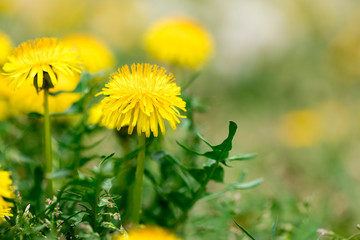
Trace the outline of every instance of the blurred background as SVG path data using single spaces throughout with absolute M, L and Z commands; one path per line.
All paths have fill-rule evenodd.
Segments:
M 143 35 L 152 24 L 162 18 L 177 16 L 190 18 L 201 24 L 213 38 L 214 48 L 212 57 L 200 71 L 202 75 L 187 89 L 201 101 L 208 103 L 207 112 L 195 116 L 203 135 L 213 143 L 217 143 L 226 136 L 229 119 L 235 121 L 239 127 L 234 143 L 233 153 L 258 153 L 257 159 L 233 166 L 228 172 L 226 182 L 235 182 L 243 168 L 248 168 L 248 179 L 263 177 L 264 181 L 258 188 L 228 196 L 235 199 L 237 217 L 242 226 L 266 239 L 275 220 L 278 219 L 278 231 L 283 233 L 283 239 L 290 239 L 290 235 L 299 236 L 293 239 L 306 239 L 319 228 L 331 229 L 343 235 L 348 235 L 356 231 L 355 225 L 359 223 L 360 169 L 359 155 L 360 85 L 360 5 L 359 1 L 313 0 L 230 0 L 226 1 L 206 0 L 141 0 L 132 1 L 112 0 L 0 0 L 0 30 L 10 38 L 14 47 L 26 40 L 44 36 L 65 37 L 70 34 L 79 33 L 91 34 L 105 43 L 114 54 L 118 66 L 135 62 L 154 62 L 144 50 Z M 191 216 L 195 222 L 200 208 Z M 221 186 L 213 184 L 212 188 L 217 191 Z

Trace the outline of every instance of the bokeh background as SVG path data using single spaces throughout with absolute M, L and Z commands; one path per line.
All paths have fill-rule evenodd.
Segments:
M 225 1 L 207 0 L 141 0 L 132 1 L 112 0 L 0 0 L 0 30 L 9 36 L 14 46 L 26 40 L 46 36 L 64 37 L 74 33 L 88 33 L 102 40 L 115 55 L 118 66 L 135 62 L 154 62 L 144 50 L 143 36 L 147 29 L 157 20 L 168 17 L 183 16 L 193 19 L 202 24 L 212 37 L 214 42 L 213 56 L 201 70 L 201 75 L 189 88 L 191 94 L 207 105 L 207 111 L 196 115 L 196 121 L 201 128 L 202 134 L 215 144 L 226 136 L 228 119 L 235 121 L 239 127 L 234 144 L 233 154 L 250 152 L 259 154 L 255 160 L 233 166 L 228 172 L 226 182 L 235 182 L 242 170 L 247 169 L 249 179 L 264 177 L 264 182 L 255 189 L 226 196 L 235 199 L 237 209 L 235 213 L 241 225 L 264 239 L 268 238 L 273 223 L 278 219 L 277 231 L 282 232 L 283 239 L 290 239 L 290 235 L 296 235 L 298 239 L 310 239 L 318 228 L 331 229 L 343 235 L 349 235 L 356 231 L 355 225 L 359 223 L 360 171 L 359 155 L 360 97 L 360 5 L 358 1 L 314 0 L 229 0 Z M 193 222 L 202 209 L 198 206 L 192 215 Z M 207 214 L 216 216 L 219 206 Z M 218 190 L 222 187 L 213 184 L 211 189 Z

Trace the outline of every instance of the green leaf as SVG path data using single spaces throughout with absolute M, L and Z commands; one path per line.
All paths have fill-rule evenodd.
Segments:
M 222 166 L 218 166 L 214 171 L 211 177 L 211 180 L 214 180 L 216 182 L 222 183 L 224 178 L 224 170 Z
M 61 169 L 63 170 L 59 170 L 54 172 L 50 174 L 49 178 L 53 179 L 64 178 L 70 176 L 73 172 L 73 171 L 66 169 Z
M 115 154 L 116 153 L 112 153 L 106 156 L 102 156 L 103 159 L 102 160 L 98 165 L 100 167 L 103 163 L 104 165 L 104 161 L 105 162 L 109 159 L 113 157 Z
M 186 169 L 186 167 L 176 158 L 170 154 L 164 151 L 157 151 L 151 155 L 151 158 L 154 160 L 168 161 L 173 163 L 183 169 Z
M 199 153 L 193 150 L 192 150 L 178 142 L 179 145 L 186 150 L 197 155 L 203 156 L 214 160 L 218 162 L 223 162 L 221 163 L 226 164 L 225 159 L 227 159 L 229 155 L 229 153 L 232 148 L 232 141 L 236 132 L 237 128 L 237 126 L 235 122 L 230 121 L 229 124 L 229 131 L 228 136 L 221 144 L 214 146 L 207 142 L 204 138 L 200 136 L 200 139 L 206 144 L 213 149 L 210 151 L 203 153 Z
M 226 162 L 240 161 L 253 159 L 254 158 L 258 155 L 254 154 L 240 154 L 242 155 L 237 155 L 230 157 L 226 158 L 225 161 Z
M 255 180 L 250 182 L 242 183 L 229 184 L 226 188 L 216 193 L 206 195 L 201 198 L 201 200 L 205 200 L 205 201 L 213 199 L 219 197 L 224 194 L 230 191 L 237 190 L 244 190 L 253 188 L 259 185 L 263 180 L 264 179 L 257 179 Z
M 113 230 L 117 230 L 118 232 L 119 228 L 118 228 L 111 222 L 102 222 L 101 225 L 102 226 L 105 228 L 112 229 Z
M 275 240 L 275 232 L 277 224 L 278 219 L 276 219 L 272 227 L 271 236 L 271 240 Z
M 167 195 L 168 199 L 171 199 L 169 200 L 180 208 L 180 209 L 185 210 L 187 209 L 189 204 L 190 204 L 192 199 L 191 198 L 190 196 L 188 197 L 185 195 L 186 193 L 187 192 L 183 193 L 179 191 L 175 191 L 168 194 Z
M 35 112 L 31 112 L 27 114 L 29 115 L 27 116 L 34 117 L 39 117 L 37 118 L 43 117 L 43 114 Z
M 106 179 L 102 184 L 102 188 L 108 192 L 110 192 L 110 190 L 112 187 L 112 180 L 114 179 Z
M 188 171 L 193 178 L 197 181 L 202 184 L 205 182 L 207 175 L 204 169 L 198 168 L 190 168 L 192 169 L 188 169 Z
M 253 240 L 255 240 L 255 238 L 247 231 L 234 220 L 234 222 L 247 236 Z
M 242 189 L 240 190 L 250 189 L 255 187 L 259 185 L 263 182 L 263 181 L 262 177 L 261 179 L 257 179 L 249 182 L 243 183 L 238 183 L 228 185 L 230 186 L 234 189 Z

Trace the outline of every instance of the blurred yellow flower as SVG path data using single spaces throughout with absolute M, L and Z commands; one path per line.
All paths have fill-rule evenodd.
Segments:
M 50 113 L 59 113 L 63 112 L 68 109 L 71 105 L 80 100 L 80 99 L 82 95 L 79 93 L 62 93 L 55 96 L 50 96 L 49 99 L 49 109 Z M 43 109 L 41 109 L 40 113 L 43 113 Z
M 0 65 L 2 65 L 6 62 L 7 58 L 11 53 L 12 48 L 12 44 L 11 41 L 7 35 L 1 32 L 0 33 Z
M 6 216 L 12 216 L 11 211 L 11 207 L 14 205 L 11 203 L 6 201 L 5 198 L 10 199 L 14 198 L 14 187 L 10 185 L 13 183 L 10 177 L 11 173 L 7 171 L 0 170 L 0 223 L 4 218 Z
M 25 86 L 12 92 L 12 96 L 8 99 L 9 103 L 9 107 L 11 114 L 16 116 L 19 115 L 27 114 L 31 112 L 35 112 L 43 114 L 44 112 L 43 106 L 44 102 L 43 96 L 40 94 L 38 94 L 34 88 L 30 86 Z M 70 107 L 74 103 L 78 101 L 81 97 L 81 93 L 61 93 L 55 96 L 49 95 L 49 109 L 50 113 L 60 113 L 64 111 Z
M 102 124 L 107 127 L 120 129 L 125 126 L 129 125 L 128 132 L 130 135 L 136 125 L 137 127 L 137 132 L 140 136 L 142 132 L 146 133 L 146 137 L 150 137 L 150 130 L 156 138 L 158 135 L 158 124 L 163 135 L 165 132 L 165 119 L 170 123 L 171 128 L 176 129 L 176 124 L 180 122 L 178 118 L 182 117 L 177 108 L 186 111 L 185 107 L 186 103 L 179 97 L 181 89 L 174 82 L 174 76 L 170 73 L 166 75 L 166 70 L 155 65 L 145 64 L 133 64 L 130 71 L 129 67 L 126 65 L 111 75 L 110 80 L 98 95 L 102 94 L 106 96 L 101 102 L 103 106 L 103 115 Z
M 102 108 L 103 107 L 101 103 L 98 103 L 91 107 L 89 111 L 89 115 L 87 120 L 88 124 L 96 124 L 100 123 L 101 119 L 103 115 Z
M 345 77 L 355 77 L 357 80 L 360 75 L 360 30 L 357 23 L 359 22 L 360 18 L 360 12 L 358 9 L 349 18 L 345 25 L 332 41 L 330 45 L 330 55 L 333 65 L 334 69 L 339 71 L 342 80 Z
M 6 100 L 2 98 L 0 98 L 0 122 L 6 120 L 8 118 L 9 114 L 8 104 L 7 100 Z
M 13 207 L 13 204 L 4 200 L 4 199 L 0 197 L 0 224 L 3 221 L 6 216 L 13 216 L 13 214 L 11 212 L 11 207 Z
M 76 35 L 71 35 L 64 38 L 63 41 L 71 46 L 75 46 L 78 50 L 80 59 L 82 61 L 84 68 L 90 72 L 94 73 L 98 72 L 102 70 L 106 70 L 113 67 L 115 62 L 114 57 L 112 53 L 105 43 L 98 39 L 92 36 L 83 34 L 78 34 Z
M 80 74 L 78 73 L 74 73 L 74 75 L 68 75 L 60 74 L 56 77 L 58 77 L 58 83 L 55 87 L 50 89 L 50 92 L 55 93 L 55 92 L 64 91 L 70 91 L 74 90 L 79 83 L 80 81 Z
M 40 38 L 42 39 L 31 40 L 20 44 L 14 51 L 12 55 L 8 57 L 8 62 L 4 65 L 3 70 L 7 73 L 5 73 L 13 82 L 16 88 L 26 82 L 29 86 L 33 84 L 37 89 L 43 89 L 44 84 L 51 88 L 57 85 L 58 81 L 58 76 L 62 74 L 71 76 L 76 73 L 80 73 L 80 62 L 77 55 L 77 51 L 59 41 L 55 38 Z M 48 78 L 47 82 L 43 81 Z
M 162 228 L 153 226 L 144 226 L 146 227 L 142 227 L 135 229 L 129 231 L 128 236 L 126 235 L 118 235 L 112 238 L 114 240 L 180 240 L 180 239 L 170 232 Z
M 320 139 L 322 132 L 322 124 L 321 117 L 316 111 L 310 110 L 300 110 L 298 111 L 293 111 L 288 113 L 283 116 L 280 122 L 280 132 L 282 135 L 284 141 L 289 145 L 295 147 L 304 147 L 311 146 L 317 143 Z
M 165 19 L 156 23 L 150 28 L 145 36 L 145 42 L 147 51 L 156 59 L 169 62 L 175 64 L 192 67 L 196 67 L 203 64 L 209 57 L 213 49 L 213 44 L 212 39 L 208 33 L 198 24 L 187 19 L 177 18 L 171 18 L 169 19 Z
M 8 79 L 6 79 L 1 73 L 0 75 L 0 98 L 2 99 L 10 97 L 13 92 L 9 85 L 9 83 Z

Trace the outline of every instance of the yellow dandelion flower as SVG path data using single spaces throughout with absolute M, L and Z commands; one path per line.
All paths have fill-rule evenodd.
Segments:
M 14 205 L 12 205 L 8 202 L 7 202 L 1 198 L 0 199 L 0 224 L 3 221 L 6 216 L 9 216 L 10 217 L 14 215 L 11 213 L 11 207 Z
M 43 103 L 44 105 L 44 99 L 42 95 L 37 93 L 33 87 L 29 86 L 25 86 L 16 90 L 12 90 L 12 94 L 10 98 L 8 98 L 9 106 L 10 111 L 11 109 L 11 115 L 17 116 L 27 114 L 31 112 L 35 112 L 43 114 L 44 112 Z M 59 113 L 63 112 L 67 109 L 74 103 L 78 101 L 81 97 L 81 93 L 61 93 L 55 96 L 49 95 L 49 109 L 50 113 Z
M 5 198 L 10 199 L 14 198 L 14 187 L 10 185 L 13 183 L 10 177 L 11 173 L 7 171 L 4 171 L 0 170 L 0 221 L 2 221 L 3 220 L 5 216 L 12 216 L 11 211 L 11 207 L 14 205 L 11 203 L 6 201 Z
M 8 103 L 7 100 L 0 98 L 0 122 L 1 122 L 7 119 L 9 115 Z
M 187 19 L 176 18 L 166 19 L 156 23 L 147 33 L 145 37 L 146 50 L 156 59 L 169 62 L 175 64 L 192 67 L 196 67 L 203 64 L 209 57 L 213 49 L 213 44 L 210 35 L 198 24 Z
M 7 198 L 14 198 L 14 191 L 13 193 L 14 188 L 11 186 L 13 182 L 10 177 L 11 175 L 11 173 L 7 171 L 0 170 L 0 197 Z
M 154 226 L 145 226 L 147 227 L 143 227 L 135 229 L 129 231 L 128 236 L 124 236 L 120 235 L 113 237 L 113 240 L 164 240 L 181 240 L 172 233 L 162 228 Z
M 287 144 L 293 147 L 306 147 L 311 146 L 317 143 L 320 139 L 322 132 L 322 122 L 321 117 L 318 112 L 311 110 L 300 110 L 294 111 L 288 113 L 283 116 L 280 122 L 280 131 L 285 142 Z
M 78 73 L 74 73 L 74 75 L 66 75 L 62 74 L 58 75 L 58 83 L 55 87 L 50 89 L 50 92 L 55 93 L 55 92 L 64 91 L 71 91 L 75 89 L 78 85 L 80 81 L 80 74 Z
M 12 49 L 12 45 L 11 41 L 7 35 L 1 32 L 0 33 L 0 65 L 2 65 L 6 62 L 7 58 L 11 53 Z
M 106 70 L 113 67 L 115 62 L 114 57 L 112 53 L 105 43 L 98 39 L 92 36 L 83 34 L 76 34 L 78 35 L 73 35 L 65 37 L 63 40 L 65 43 L 71 46 L 75 46 L 78 50 L 80 59 L 82 61 L 84 68 L 90 72 L 94 73 L 98 72 L 102 70 Z
M 107 127 L 121 129 L 121 127 L 128 126 L 128 133 L 131 134 L 136 125 L 138 135 L 144 132 L 148 138 L 151 130 L 155 137 L 158 136 L 158 125 L 163 135 L 165 132 L 165 127 L 164 120 L 166 119 L 172 128 L 176 130 L 176 124 L 180 122 L 178 118 L 183 117 L 180 113 L 177 108 L 186 111 L 185 107 L 186 103 L 179 97 L 181 89 L 174 82 L 174 76 L 170 73 L 166 75 L 166 70 L 155 65 L 145 64 L 133 64 L 130 71 L 129 67 L 126 65 L 111 75 L 110 80 L 98 95 L 102 94 L 106 96 L 101 102 L 103 106 L 103 113 L 102 124 Z
M 0 75 L 0 98 L 5 99 L 10 97 L 13 92 L 14 91 L 10 88 L 8 79 L 6 79 L 1 73 Z
M 101 119 L 103 115 L 102 108 L 103 107 L 101 103 L 98 103 L 91 107 L 89 111 L 89 116 L 87 120 L 88 124 L 96 124 L 100 123 Z
M 38 89 L 42 89 L 43 86 L 51 88 L 57 85 L 58 81 L 58 76 L 62 74 L 71 76 L 76 73 L 80 73 L 79 58 L 78 60 L 77 52 L 69 46 L 54 38 L 40 38 L 42 39 L 31 40 L 20 44 L 14 51 L 12 55 L 8 57 L 8 62 L 4 65 L 3 69 L 5 73 L 12 81 L 16 88 L 24 83 L 28 83 L 28 85 L 33 85 Z

